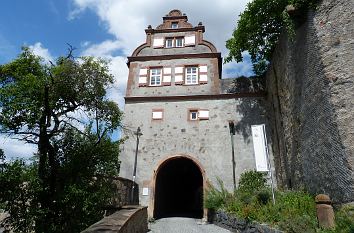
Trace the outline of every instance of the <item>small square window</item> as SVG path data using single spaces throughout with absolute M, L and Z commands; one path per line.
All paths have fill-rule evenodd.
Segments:
M 192 120 L 198 120 L 198 111 L 196 110 L 190 110 L 189 119 Z
M 183 38 L 176 38 L 176 47 L 183 47 Z
M 178 22 L 172 22 L 171 25 L 172 30 L 173 29 L 177 29 L 178 27 Z
M 166 38 L 166 48 L 172 48 L 173 46 L 173 39 L 172 38 L 168 38 L 167 40 Z
M 163 118 L 163 110 L 153 110 L 152 113 L 152 119 L 155 120 L 162 120 Z

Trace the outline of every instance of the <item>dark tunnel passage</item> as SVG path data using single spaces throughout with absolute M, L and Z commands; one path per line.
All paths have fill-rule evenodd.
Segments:
M 191 160 L 187 158 L 179 158 L 177 159 L 173 159 L 160 166 L 162 166 L 159 170 L 156 179 L 154 218 L 172 217 L 182 217 L 203 218 L 203 178 L 199 167 Z

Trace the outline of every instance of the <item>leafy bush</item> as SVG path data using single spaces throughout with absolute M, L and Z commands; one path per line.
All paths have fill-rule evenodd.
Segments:
M 270 201 L 272 195 L 270 190 L 268 189 L 262 189 L 264 190 L 259 190 L 256 194 L 256 198 L 258 203 L 265 205 Z
M 236 215 L 237 217 L 242 218 L 249 222 L 256 221 L 256 222 L 265 223 L 275 226 L 287 232 L 316 232 L 317 223 L 314 198 L 304 191 L 275 191 L 276 203 L 271 202 L 271 191 L 267 184 L 263 173 L 253 171 L 249 171 L 242 174 L 240 179 L 239 186 L 234 195 L 227 192 L 223 186 L 222 186 L 221 192 L 214 188 L 206 197 L 205 207 L 208 208 L 217 209 L 222 208 L 228 212 Z M 220 180 L 219 183 L 223 184 Z
M 254 171 L 247 171 L 243 173 L 242 173 L 240 177 L 238 191 L 242 193 L 253 194 L 258 191 L 267 187 L 266 182 L 265 174 L 260 172 Z
M 207 208 L 211 210 L 215 210 L 224 207 L 231 199 L 232 201 L 232 194 L 229 193 L 224 186 L 224 185 L 222 181 L 223 180 L 217 179 L 219 185 L 220 191 L 217 189 L 211 186 L 206 192 L 205 194 L 204 203 L 205 208 Z
M 268 186 L 266 182 L 265 174 L 260 172 L 254 171 L 246 171 L 245 173 L 241 174 L 238 188 L 234 194 L 238 196 L 236 197 L 246 204 L 249 204 L 256 201 L 263 201 L 267 202 L 269 200 L 259 200 L 263 198 L 267 199 L 266 194 L 267 196 L 268 190 Z
M 284 231 L 288 233 L 315 233 L 316 231 L 316 220 L 317 219 L 312 216 L 306 215 L 301 216 L 299 215 L 293 215 L 292 217 L 288 216 L 281 221 L 279 223 L 279 228 Z
M 335 212 L 335 219 L 336 225 L 334 229 L 327 230 L 323 230 L 320 232 L 325 233 L 354 233 L 354 207 L 353 205 L 349 205 L 341 208 Z
M 350 233 L 354 233 L 354 206 L 345 206 L 338 211 L 335 216 L 336 222 L 336 228 L 337 232 L 342 233 L 346 232 Z

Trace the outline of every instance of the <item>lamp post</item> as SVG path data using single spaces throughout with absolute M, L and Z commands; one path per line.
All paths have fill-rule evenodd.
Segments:
M 136 132 L 134 133 L 136 136 L 136 144 L 135 159 L 134 163 L 133 178 L 133 183 L 131 193 L 131 203 L 133 203 L 134 198 L 135 182 L 136 175 L 137 163 L 137 159 L 139 144 L 139 137 L 142 135 L 140 127 L 138 127 Z
M 236 190 L 236 181 L 235 170 L 236 164 L 235 160 L 234 145 L 234 140 L 233 136 L 235 135 L 235 126 L 233 121 L 229 121 L 229 127 L 231 139 L 232 153 L 232 165 L 233 177 L 234 193 Z

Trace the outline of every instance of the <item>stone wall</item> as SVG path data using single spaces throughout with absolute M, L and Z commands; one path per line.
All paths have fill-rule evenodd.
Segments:
M 113 233 L 145 233 L 148 231 L 147 216 L 147 207 L 135 206 L 125 206 L 122 210 L 118 211 L 111 215 L 103 218 L 103 219 L 81 232 L 84 233 L 93 233 L 98 232 Z
M 226 213 L 220 210 L 215 212 L 210 216 L 209 222 L 210 221 L 216 225 L 227 229 L 233 232 L 252 233 L 282 233 L 282 231 L 275 229 L 272 228 L 264 224 L 251 223 L 246 221 L 246 220 L 236 218 L 235 216 Z
M 278 185 L 290 188 L 306 187 L 311 193 L 328 193 L 334 201 L 339 203 L 354 201 L 354 156 L 354 66 L 354 24 L 353 20 L 354 8 L 354 1 L 338 0 L 323 0 L 315 12 L 308 12 L 307 21 L 298 27 L 296 33 L 296 38 L 292 41 L 283 35 L 274 53 L 271 65 L 267 74 L 267 82 L 269 109 L 269 116 L 272 127 L 273 150 L 275 157 Z
M 116 207 L 120 208 L 121 207 L 127 205 L 131 205 L 138 204 L 138 191 L 139 189 L 138 184 L 134 183 L 134 194 L 132 194 L 133 190 L 133 181 L 130 180 L 125 178 L 120 177 L 116 177 L 111 179 L 114 186 L 114 197 L 112 201 L 111 202 L 113 208 Z
M 187 155 L 197 160 L 205 172 L 206 178 L 212 185 L 218 186 L 217 178 L 223 179 L 226 189 L 232 190 L 233 184 L 232 176 L 231 145 L 228 121 L 235 121 L 236 127 L 235 143 L 236 177 L 237 181 L 244 171 L 255 169 L 255 163 L 251 130 L 251 125 L 266 123 L 264 97 L 256 97 L 221 99 L 216 98 L 197 100 L 193 99 L 187 100 L 162 100 L 158 101 L 126 103 L 125 110 L 129 117 L 124 118 L 124 124 L 128 130 L 123 134 L 130 137 L 123 143 L 121 159 L 122 163 L 121 176 L 130 178 L 133 171 L 136 137 L 133 133 L 139 125 L 143 134 L 140 138 L 137 167 L 137 182 L 140 186 L 140 196 L 139 200 L 141 205 L 149 205 L 154 194 L 153 182 L 155 173 L 162 161 L 172 156 L 179 155 Z M 188 109 L 209 109 L 209 120 L 189 121 L 188 116 Z M 163 109 L 163 120 L 151 120 L 152 109 Z M 149 195 L 141 196 L 143 188 L 149 188 Z

